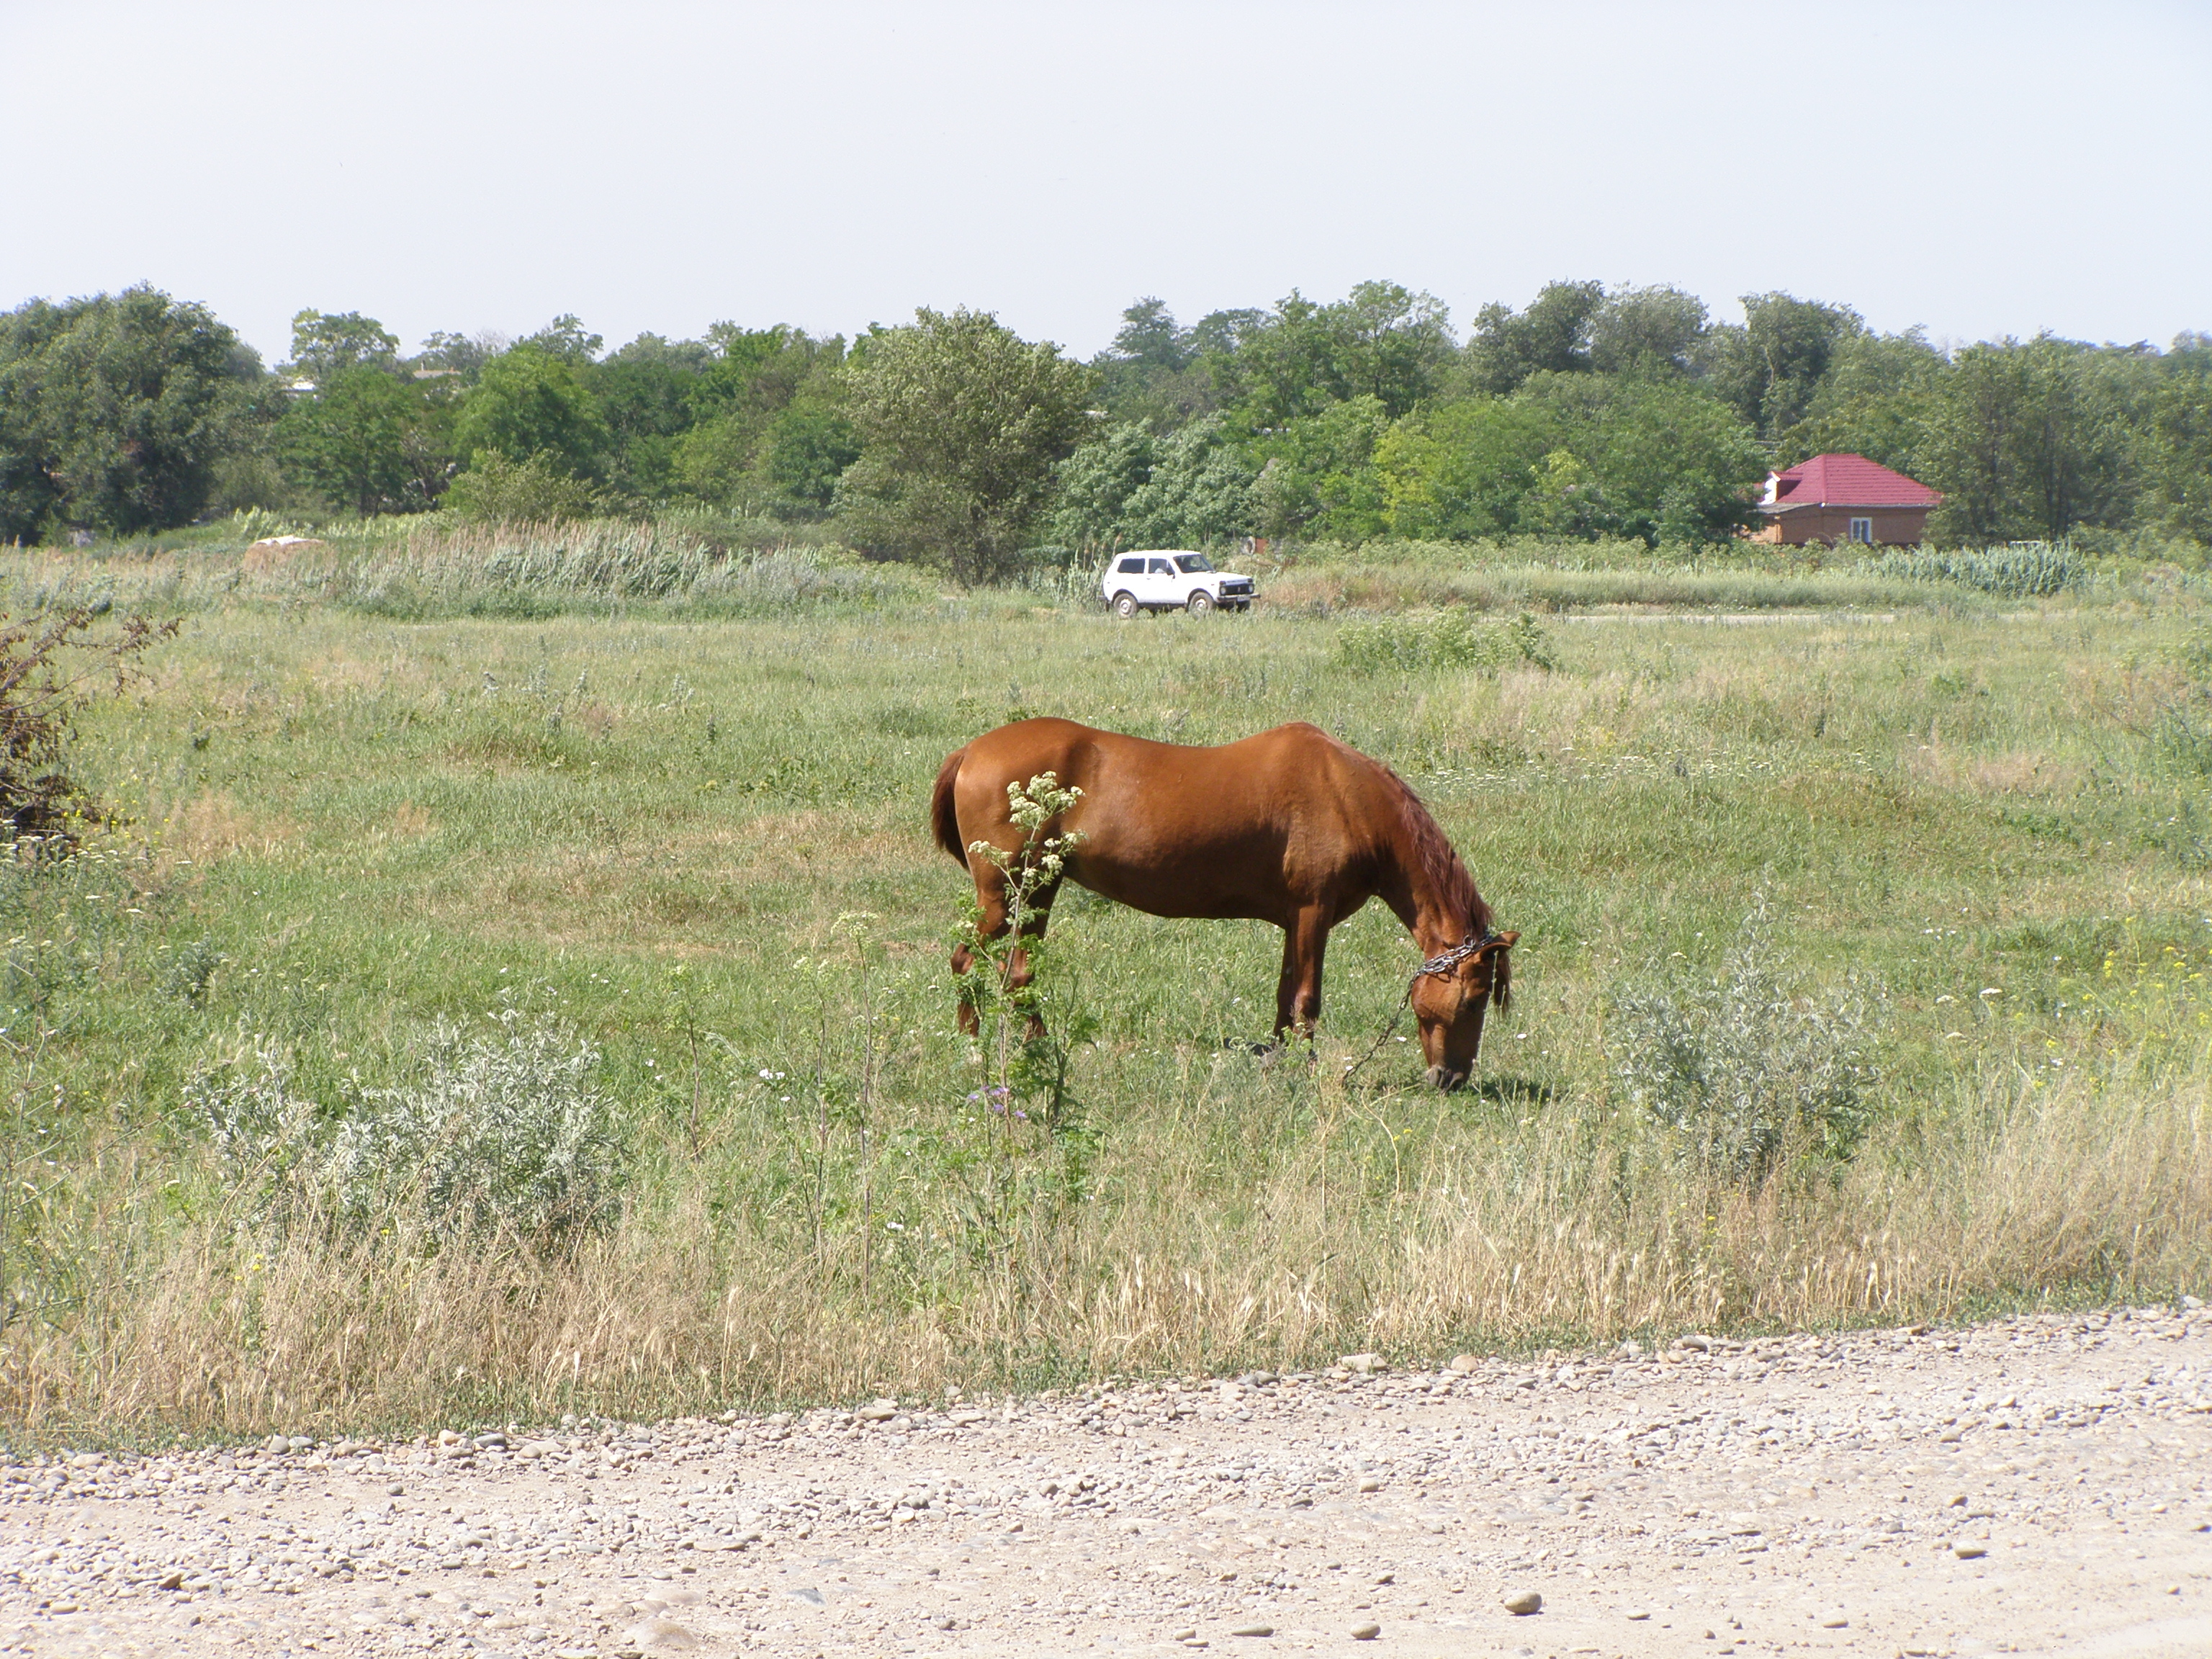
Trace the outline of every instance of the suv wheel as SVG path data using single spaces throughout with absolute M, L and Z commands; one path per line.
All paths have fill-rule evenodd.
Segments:
M 1139 607 L 1133 593 L 1124 591 L 1116 594 L 1112 602 L 1112 609 L 1115 615 L 1124 620 L 1131 619 L 1137 614 Z
M 1216 607 L 1216 603 L 1212 596 L 1203 589 L 1193 591 L 1188 597 L 1186 603 L 1187 611 L 1193 616 L 1205 616 L 1213 611 Z

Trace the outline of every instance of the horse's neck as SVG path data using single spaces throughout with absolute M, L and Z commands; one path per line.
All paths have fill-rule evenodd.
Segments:
M 1463 942 L 1471 929 L 1471 884 L 1461 872 L 1458 884 L 1437 882 L 1411 845 L 1401 845 L 1386 871 L 1380 894 L 1410 933 L 1425 956 L 1434 956 Z

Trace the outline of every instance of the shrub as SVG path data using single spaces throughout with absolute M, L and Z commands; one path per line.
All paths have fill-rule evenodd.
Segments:
M 399 1216 L 417 1218 L 436 1236 L 505 1234 L 546 1245 L 611 1221 L 623 1169 L 611 1103 L 592 1081 L 599 1051 L 549 1017 L 533 1020 L 507 1008 L 491 1035 L 441 1021 L 426 1035 L 423 1072 L 410 1083 L 384 1089 L 355 1088 L 337 1124 L 295 1087 L 291 1057 L 267 1037 L 251 1037 L 235 1059 L 195 1073 L 186 1084 L 186 1101 L 205 1127 L 230 1182 L 259 1218 L 286 1222 L 312 1209 L 343 1224 L 377 1226 Z
M 1343 625 L 1333 642 L 1336 660 L 1349 667 L 1375 671 L 1468 666 L 1491 672 L 1524 663 L 1548 670 L 1556 666 L 1547 634 L 1526 612 L 1503 624 L 1483 621 L 1464 608 L 1407 612 Z
M 100 807 L 70 775 L 68 752 L 73 719 L 92 702 L 92 684 L 110 675 L 119 690 L 132 660 L 159 639 L 175 633 L 175 622 L 158 628 L 139 617 L 126 617 L 112 634 L 96 631 L 111 606 L 102 599 L 40 617 L 15 621 L 0 616 L 0 818 L 16 836 L 68 840 L 71 824 L 102 817 Z
M 295 1091 L 290 1056 L 270 1039 L 258 1036 L 247 1038 L 245 1053 L 220 1066 L 198 1067 L 185 1081 L 185 1100 L 208 1133 L 216 1152 L 234 1180 L 296 1152 L 310 1137 L 315 1103 Z
M 549 1018 L 531 1020 L 509 1008 L 501 1012 L 497 1036 L 476 1035 L 442 1021 L 428 1034 L 426 1075 L 410 1085 L 358 1092 L 324 1163 L 324 1178 L 342 1212 L 368 1218 L 416 1202 L 434 1231 L 507 1232 L 544 1241 L 602 1226 L 611 1218 L 621 1163 L 611 1103 L 592 1081 L 599 1051 Z
M 1818 994 L 1791 981 L 1772 945 L 1764 900 L 1747 920 L 1719 974 L 1622 989 L 1611 999 L 1608 1024 L 1617 1075 L 1631 1098 L 1677 1139 L 1678 1151 L 1711 1176 L 1753 1188 L 1763 1182 L 1778 1163 L 1795 1155 L 1835 1162 L 1849 1158 L 1869 1123 L 1872 1032 L 1864 1001 L 1855 988 L 1840 995 Z
M 612 495 L 587 481 L 568 475 L 549 456 L 538 453 L 517 462 L 495 451 L 478 453 L 468 470 L 457 476 L 439 504 L 445 511 L 459 519 L 489 522 L 532 522 L 591 519 L 608 514 L 616 504 Z

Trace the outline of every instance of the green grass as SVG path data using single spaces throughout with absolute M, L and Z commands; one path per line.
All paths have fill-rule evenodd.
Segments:
M 341 558 L 238 578 L 234 550 L 9 563 L 9 607 L 96 587 L 182 611 L 183 632 L 82 726 L 83 775 L 127 820 L 70 867 L 4 872 L 9 1188 L 0 1209 L 0 1407 L 23 1432 L 247 1432 L 281 1424 L 693 1405 L 1322 1358 L 1364 1346 L 1418 1354 L 1723 1324 L 1921 1317 L 2014 1301 L 2203 1289 L 2212 1260 L 2206 1131 L 2212 868 L 2191 595 L 1983 601 L 1725 628 L 1685 618 L 1547 622 L 1548 670 L 1521 659 L 1394 672 L 1343 659 L 1338 621 L 1297 609 L 1127 623 L 1031 592 L 964 594 L 813 553 L 805 568 L 851 576 L 738 599 L 705 561 L 657 592 L 553 574 L 493 583 L 487 546 L 459 576 L 418 549 L 407 604 L 386 603 Z M 1321 1063 L 1262 1064 L 1239 1046 L 1266 1035 L 1280 936 L 1257 924 L 1164 922 L 1072 894 L 1054 920 L 1054 1017 L 1091 1021 L 1066 1077 L 1082 1132 L 1052 1147 L 979 1111 L 981 1074 L 952 1029 L 945 957 L 967 884 L 926 833 L 927 792 L 944 754 L 992 725 L 1039 712 L 1191 744 L 1305 718 L 1398 768 L 1432 805 L 1519 945 L 1513 1015 L 1493 1024 L 1479 1091 L 1436 1097 L 1396 1042 L 1347 1089 L 1334 1075 L 1392 1016 L 1414 953 L 1373 906 L 1332 942 Z M 630 1162 L 625 1218 L 578 1255 L 261 1227 L 240 1204 L 184 1102 L 191 1077 L 261 1039 L 290 1050 L 301 1092 L 336 1115 L 355 1090 L 409 1079 L 435 1020 L 480 1022 L 508 1004 L 556 1015 L 599 1046 Z M 1762 893 L 1784 957 L 1814 983 L 1869 985 L 1881 1024 L 1877 1127 L 1850 1167 L 1736 1196 L 1703 1186 L 1617 1089 L 1605 1010 L 1617 989 L 1714 964 Z

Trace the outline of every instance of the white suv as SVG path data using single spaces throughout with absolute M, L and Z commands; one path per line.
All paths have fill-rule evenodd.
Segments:
M 1102 578 L 1101 592 L 1116 615 L 1127 620 L 1140 611 L 1181 608 L 1195 616 L 1217 610 L 1248 611 L 1255 595 L 1251 577 L 1215 571 L 1204 554 L 1186 550 L 1152 549 L 1118 556 Z

